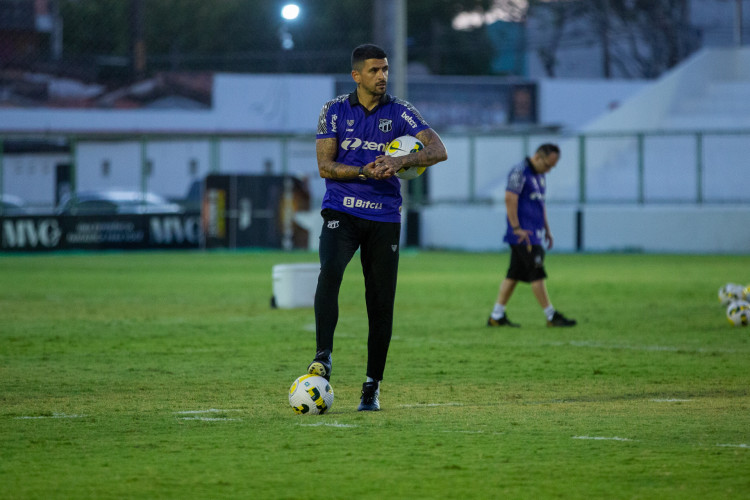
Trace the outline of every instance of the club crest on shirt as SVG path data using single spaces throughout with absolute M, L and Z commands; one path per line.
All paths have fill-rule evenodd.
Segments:
M 387 133 L 391 131 L 392 129 L 392 120 L 390 119 L 381 119 L 380 118 L 378 127 L 381 132 Z

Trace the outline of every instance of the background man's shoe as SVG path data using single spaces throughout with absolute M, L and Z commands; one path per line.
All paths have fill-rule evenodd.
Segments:
M 560 313 L 556 311 L 554 314 L 552 319 L 547 321 L 547 326 L 554 327 L 571 327 L 577 324 L 576 320 L 567 318 Z
M 495 326 L 499 327 L 503 326 L 514 327 L 520 327 L 520 324 L 514 323 L 510 321 L 506 315 L 501 318 L 497 320 L 494 319 L 490 316 L 487 322 L 487 326 Z

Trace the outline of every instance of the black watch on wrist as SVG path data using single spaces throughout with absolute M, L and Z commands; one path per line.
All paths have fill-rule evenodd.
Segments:
M 364 172 L 364 166 L 360 166 L 359 169 L 358 178 L 361 180 L 366 180 L 367 178 L 367 177 Z

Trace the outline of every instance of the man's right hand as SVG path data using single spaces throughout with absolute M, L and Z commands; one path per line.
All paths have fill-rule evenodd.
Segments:
M 513 232 L 518 238 L 518 244 L 526 243 L 527 251 L 531 252 L 532 248 L 530 237 L 530 231 L 525 230 L 521 227 L 513 228 Z

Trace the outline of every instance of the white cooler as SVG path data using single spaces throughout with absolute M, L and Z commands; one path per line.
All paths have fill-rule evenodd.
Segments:
M 314 299 L 320 267 L 319 263 L 298 263 L 294 264 L 281 264 L 273 266 L 272 270 L 273 288 L 273 295 L 271 302 L 272 307 L 287 308 L 312 307 L 314 303 Z

